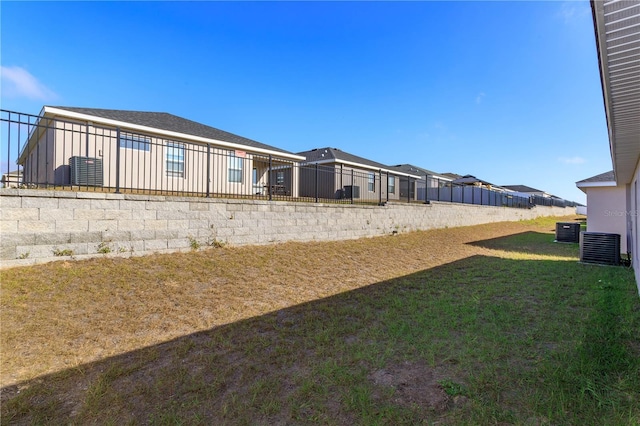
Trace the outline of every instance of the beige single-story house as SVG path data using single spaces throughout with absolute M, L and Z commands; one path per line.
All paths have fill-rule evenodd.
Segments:
M 121 190 L 193 193 L 200 194 L 265 195 L 269 190 L 268 185 L 276 178 L 268 173 L 277 167 L 288 171 L 289 179 L 280 187 L 285 187 L 288 195 L 296 196 L 298 189 L 298 163 L 305 158 L 296 154 L 168 113 L 69 107 L 57 107 L 45 106 L 35 125 L 30 126 L 28 139 L 19 156 L 18 163 L 23 166 L 23 178 L 26 183 L 42 186 L 93 186 Z
M 371 202 L 383 202 L 398 200 L 417 200 L 415 184 L 411 184 L 422 177 L 416 174 L 402 172 L 380 163 L 348 153 L 339 149 L 326 147 L 297 153 L 307 159 L 301 165 L 301 179 L 300 196 L 314 197 L 317 193 L 319 198 L 343 198 Z M 411 188 L 411 192 L 401 195 L 400 189 L 402 185 Z
M 17 188 L 21 186 L 23 181 L 23 177 L 22 170 L 14 170 L 3 174 L 0 180 L 0 182 L 4 188 Z
M 627 214 L 626 201 L 626 192 L 624 186 L 618 186 L 615 180 L 613 171 L 610 171 L 576 182 L 576 186 L 586 194 L 587 198 L 587 232 L 597 232 L 617 234 L 621 236 L 620 243 L 620 250 L 622 254 L 628 253 L 627 236 L 627 221 L 630 219 Z
M 627 251 L 632 253 L 632 260 L 639 291 L 640 287 L 640 184 L 640 89 L 638 82 L 640 78 L 640 2 L 591 1 L 592 13 L 609 140 L 610 151 L 613 165 L 613 180 L 615 187 L 604 188 L 612 193 L 610 197 L 614 202 L 611 209 L 621 213 L 625 223 L 621 240 L 628 242 Z M 588 210 L 592 209 L 588 202 Z
M 390 169 L 401 172 L 413 175 L 417 175 L 421 177 L 419 181 L 413 182 L 415 181 L 402 180 L 400 188 L 400 198 L 406 198 L 408 193 L 412 193 L 416 191 L 417 200 L 426 201 L 430 191 L 435 191 L 449 184 L 452 180 L 450 177 L 444 176 L 434 171 L 410 164 L 398 164 L 400 165 L 390 166 Z M 411 187 L 415 185 L 415 189 Z

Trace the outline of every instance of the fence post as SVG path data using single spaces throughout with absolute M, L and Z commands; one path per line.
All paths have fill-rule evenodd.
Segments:
M 11 112 L 8 112 L 7 127 L 7 141 L 8 139 L 7 148 L 7 177 L 10 178 L 10 169 L 11 153 L 10 155 L 11 149 Z M 18 133 L 21 126 L 20 117 L 18 115 Z M 20 139 L 18 139 L 18 154 L 20 153 L 19 149 Z
M 379 205 L 382 205 L 382 172 L 383 171 L 379 170 L 379 179 L 380 183 L 379 198 Z M 387 190 L 388 192 L 388 187 Z
M 211 145 L 207 144 L 207 163 L 206 184 L 206 197 L 209 198 L 210 196 L 210 167 Z
M 268 197 L 269 201 L 272 201 L 272 187 L 271 183 L 272 163 L 272 156 L 270 153 L 269 157 L 269 161 L 267 179 Z
M 408 185 L 407 198 L 407 202 L 410 203 L 411 201 L 411 177 L 408 176 Z
M 354 182 L 354 171 L 355 170 L 351 169 L 351 182 L 350 201 L 352 205 L 354 202 L 354 187 L 355 189 Z
M 318 165 L 319 164 L 315 163 L 315 184 L 314 182 L 315 190 L 315 202 L 318 203 Z
M 388 203 L 389 199 L 389 188 L 387 188 L 386 196 L 386 200 Z M 388 171 L 386 172 L 387 176 L 387 186 L 389 186 L 389 173 Z M 394 177 L 394 192 L 395 190 L 396 184 L 395 179 L 395 175 Z
M 116 130 L 116 184 L 115 193 L 120 193 L 120 127 L 117 127 Z
M 429 175 L 427 174 L 425 174 L 425 204 L 428 204 L 429 202 Z

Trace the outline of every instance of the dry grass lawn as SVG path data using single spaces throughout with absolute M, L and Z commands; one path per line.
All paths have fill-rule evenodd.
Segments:
M 566 217 L 427 231 L 340 242 L 297 243 L 244 247 L 222 247 L 179 254 L 59 262 L 0 271 L 1 424 L 352 424 L 356 425 L 470 424 L 601 424 L 605 425 L 640 424 L 640 310 L 632 271 L 626 268 L 578 264 L 576 244 L 553 244 L 554 222 L 577 219 Z
M 466 243 L 529 231 L 551 231 L 548 222 L 541 226 L 535 222 L 514 222 L 416 232 L 399 235 L 348 241 L 312 243 L 289 243 L 267 246 L 229 247 L 179 254 L 157 255 L 131 259 L 117 258 L 56 262 L 45 265 L 2 271 L 1 337 L 2 353 L 1 383 L 3 387 L 40 376 L 163 342 L 177 337 L 370 285 L 476 255 L 491 254 L 491 250 Z

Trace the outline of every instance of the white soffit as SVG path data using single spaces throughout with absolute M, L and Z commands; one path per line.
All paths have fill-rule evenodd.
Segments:
M 622 185 L 630 182 L 640 157 L 640 0 L 616 0 L 608 1 L 592 0 L 592 5 L 603 91 L 609 134 L 610 146 L 616 179 Z

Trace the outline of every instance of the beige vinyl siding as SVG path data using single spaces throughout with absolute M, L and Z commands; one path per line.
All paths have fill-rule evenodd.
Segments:
M 242 159 L 242 182 L 228 182 L 230 155 L 236 151 L 204 144 L 163 138 L 153 135 L 143 135 L 122 129 L 120 133 L 121 137 L 135 137 L 139 147 L 148 143 L 148 149 L 135 149 L 135 142 L 120 147 L 120 161 L 119 184 L 121 189 L 161 191 L 173 191 L 207 193 L 207 185 L 211 193 L 242 195 L 255 195 L 252 179 L 252 171 L 254 167 L 258 170 L 259 184 L 263 186 L 267 184 L 268 157 L 246 153 Z M 49 119 L 49 129 L 41 128 L 32 135 L 25 160 L 25 179 L 37 183 L 46 183 L 58 185 L 71 185 L 70 158 L 76 156 L 102 159 L 103 175 L 103 187 L 116 188 L 117 156 L 119 142 L 117 129 Z M 184 150 L 182 174 L 167 172 L 167 155 L 171 145 L 182 146 Z M 297 196 L 297 171 L 290 170 L 291 177 L 290 194 Z M 289 163 L 271 161 L 274 167 Z M 207 182 L 207 164 L 209 164 L 209 182 Z

